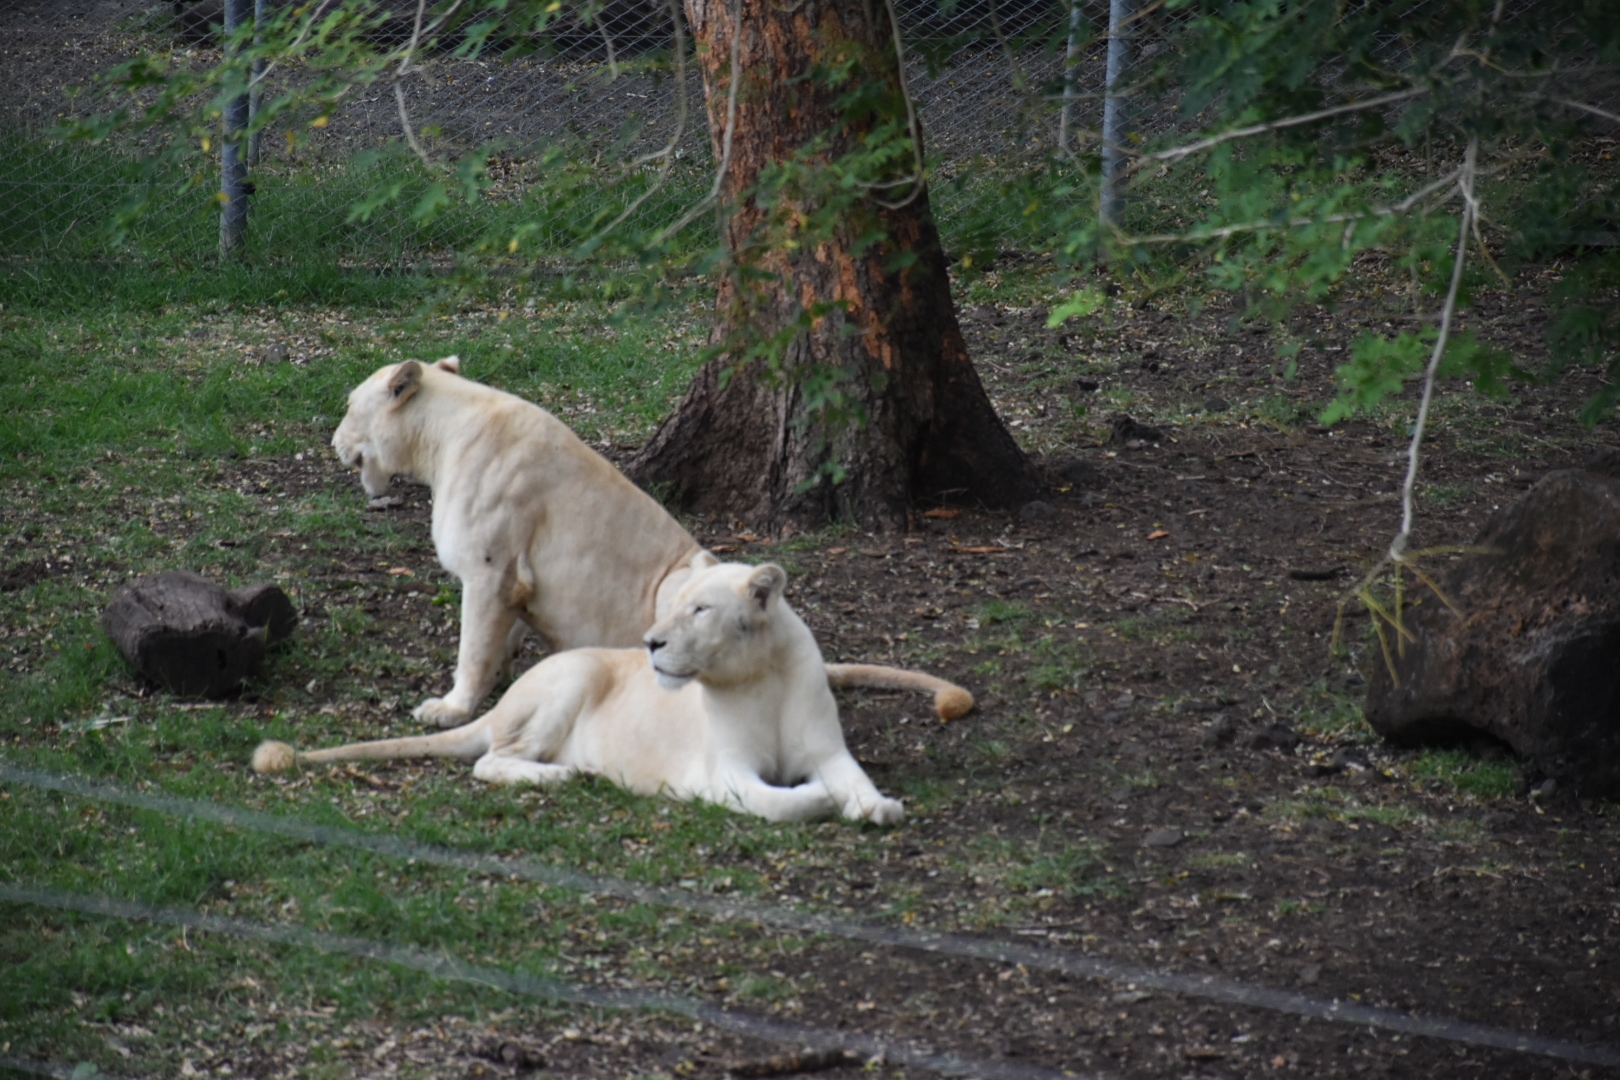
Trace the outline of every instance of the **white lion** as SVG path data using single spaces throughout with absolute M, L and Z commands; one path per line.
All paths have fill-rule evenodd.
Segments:
M 710 558 L 675 519 L 553 416 L 527 401 L 460 376 L 460 359 L 451 355 L 432 364 L 409 361 L 383 367 L 354 389 L 332 443 L 341 461 L 359 470 L 363 488 L 372 497 L 384 495 L 394 475 L 413 477 L 433 488 L 432 535 L 440 563 L 462 581 L 460 645 L 452 690 L 418 705 L 415 717 L 447 726 L 464 723 L 483 702 L 514 655 L 526 623 L 553 649 L 636 646 L 698 564 Z M 872 665 L 827 665 L 833 685 L 903 689 L 919 686 L 907 671 Z M 971 710 L 973 698 L 963 689 L 934 679 L 938 715 L 947 720 Z
M 473 722 L 449 731 L 299 753 L 283 742 L 265 742 L 256 749 L 252 765 L 259 772 L 282 771 L 300 762 L 440 756 L 476 761 L 473 775 L 490 783 L 557 783 L 580 771 L 600 775 L 638 793 L 706 800 L 779 822 L 831 815 L 886 824 L 902 819 L 903 804 L 880 793 L 847 749 L 819 648 L 809 629 L 782 596 L 787 577 L 779 566 L 717 563 L 705 554 L 672 600 L 670 613 L 645 633 L 645 649 L 581 648 L 550 655 L 519 678 L 491 710 Z M 907 672 L 917 688 L 948 688 L 942 680 Z

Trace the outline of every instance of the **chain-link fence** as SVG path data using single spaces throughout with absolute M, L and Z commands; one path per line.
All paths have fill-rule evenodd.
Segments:
M 214 243 L 217 181 L 209 175 L 143 177 L 135 167 L 133 138 L 101 145 L 55 144 L 43 137 L 55 126 L 105 107 L 95 81 L 116 63 L 140 53 L 166 54 L 176 64 L 206 62 L 216 45 L 209 24 L 219 22 L 219 1 L 153 5 L 150 0 L 0 0 L 0 134 L 11 150 L 0 158 L 0 192 L 12 252 L 70 251 L 99 243 L 115 210 L 142 201 L 141 234 L 159 247 L 194 235 L 198 251 Z M 570 144 L 576 159 L 617 164 L 675 139 L 680 166 L 667 198 L 649 200 L 639 212 L 648 222 L 678 213 L 685 197 L 704 186 L 711 153 L 696 68 L 683 81 L 670 57 L 672 7 L 650 0 L 616 0 L 589 21 L 565 21 L 553 32 L 545 53 L 509 58 L 496 48 L 477 59 L 425 55 L 404 83 L 407 116 L 429 152 L 446 155 L 492 141 L 501 149 L 492 160 L 495 200 L 514 197 L 541 147 Z M 1071 8 L 1060 0 L 980 0 L 952 5 L 903 0 L 898 10 L 908 51 L 908 77 L 926 135 L 939 214 L 947 222 L 989 174 L 1046 156 L 1062 141 L 1077 145 L 1075 132 L 1100 126 L 1106 51 L 1107 0 Z M 408 212 L 411 164 L 404 150 L 400 112 L 390 85 L 356 92 L 323 128 L 265 132 L 252 209 L 253 241 L 270 253 L 347 237 L 355 252 L 406 258 L 450 249 L 467 238 L 474 224 L 454 208 L 422 223 Z M 391 169 L 407 189 L 401 213 L 352 222 L 352 208 L 363 193 L 387 181 Z M 585 220 L 618 195 L 611 184 L 574 188 L 569 220 Z
M 695 66 L 684 80 L 670 56 L 675 5 L 653 0 L 613 0 L 554 26 L 543 50 L 520 56 L 497 47 L 472 60 L 430 51 L 403 82 L 405 114 L 428 153 L 447 158 L 475 145 L 495 144 L 490 167 L 495 186 L 477 208 L 459 202 L 432 216 L 413 212 L 428 181 L 402 139 L 401 111 L 390 83 L 355 91 L 318 130 L 303 124 L 265 132 L 252 201 L 250 242 L 271 257 L 319 248 L 356 261 L 405 261 L 449 253 L 521 222 L 561 243 L 604 208 L 625 205 L 646 179 L 622 164 L 674 140 L 678 164 L 668 188 L 638 207 L 642 225 L 672 221 L 708 183 L 709 139 Z M 1163 131 L 1175 121 L 1176 94 L 1159 88 L 1104 117 L 1110 66 L 1118 89 L 1147 78 L 1185 17 L 1143 0 L 895 0 L 906 49 L 909 87 L 918 107 L 929 152 L 933 201 L 949 243 L 953 228 L 983 208 L 1002 178 L 1074 149 L 1106 148 Z M 56 125 L 106 107 L 93 86 L 112 65 L 138 54 L 159 53 L 177 65 L 206 63 L 215 49 L 222 0 L 0 0 L 0 251 L 0 255 L 95 254 L 104 249 L 107 223 L 118 208 L 144 207 L 134 234 L 151 252 L 203 254 L 217 244 L 219 183 L 200 157 L 158 176 L 140 171 L 134 136 L 97 145 L 54 143 L 44 135 Z M 568 146 L 567 167 L 582 170 L 565 203 L 538 207 L 523 201 L 537 169 L 562 167 L 544 149 Z M 353 209 L 368 193 L 391 188 L 400 195 L 391 207 L 360 219 Z M 1598 107 L 1620 108 L 1612 76 Z M 401 18 L 375 32 L 407 34 L 411 23 Z M 277 72 L 269 92 L 295 78 L 297 72 Z M 1534 4 L 1509 16 L 1534 19 Z M 1129 32 L 1109 38 L 1110 19 Z

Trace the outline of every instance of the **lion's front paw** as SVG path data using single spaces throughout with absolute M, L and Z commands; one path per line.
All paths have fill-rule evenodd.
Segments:
M 902 801 L 879 796 L 875 801 L 850 800 L 844 805 L 842 813 L 845 818 L 853 820 L 867 820 L 880 825 L 891 825 L 899 822 L 905 814 Z
M 442 727 L 451 727 L 458 726 L 466 722 L 470 713 L 451 704 L 446 699 L 436 697 L 425 700 L 413 712 L 413 716 L 419 720 L 436 724 Z

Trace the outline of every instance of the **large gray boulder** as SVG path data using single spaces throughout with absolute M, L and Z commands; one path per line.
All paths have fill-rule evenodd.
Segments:
M 1620 454 L 1602 454 L 1584 469 L 1552 472 L 1487 522 L 1475 544 L 1492 552 L 1465 556 L 1445 573 L 1440 584 L 1462 615 L 1455 614 L 1428 591 L 1407 608 L 1406 624 L 1415 637 L 1395 659 L 1395 679 L 1381 661 L 1375 664 L 1366 714 L 1374 729 L 1394 741 L 1411 744 L 1456 741 L 1484 733 L 1507 744 L 1536 770 L 1585 795 L 1620 798 Z

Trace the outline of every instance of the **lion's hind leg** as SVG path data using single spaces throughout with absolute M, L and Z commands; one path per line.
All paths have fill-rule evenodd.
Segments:
M 474 766 L 474 775 L 477 779 L 494 784 L 525 784 L 550 785 L 563 782 L 575 775 L 578 770 L 573 766 L 534 761 L 492 751 L 478 759 Z
M 490 783 L 550 785 L 565 781 L 580 771 L 576 765 L 560 761 L 589 702 L 598 695 L 597 681 L 603 673 L 599 650 L 583 649 L 550 655 L 529 670 L 507 690 L 487 715 L 493 735 L 487 751 L 474 765 L 474 777 Z

